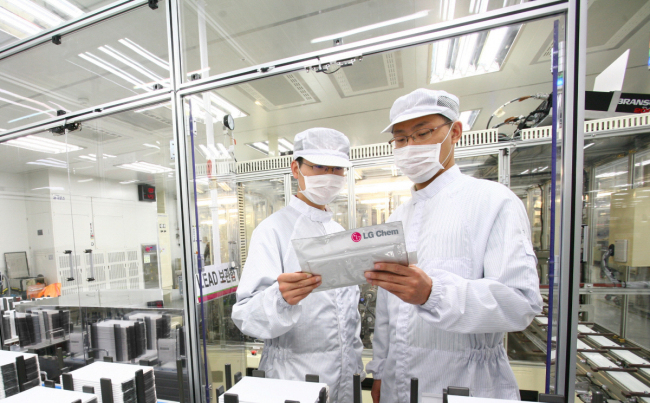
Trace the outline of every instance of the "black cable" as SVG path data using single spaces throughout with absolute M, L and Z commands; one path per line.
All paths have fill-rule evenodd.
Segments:
M 339 70 L 343 67 L 339 65 L 339 68 L 336 70 L 332 72 L 328 72 L 324 70 L 322 72 L 327 75 L 333 74 L 339 71 Z

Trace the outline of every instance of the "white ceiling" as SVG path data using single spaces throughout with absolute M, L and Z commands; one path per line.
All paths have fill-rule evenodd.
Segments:
M 500 105 L 513 98 L 551 90 L 550 61 L 543 56 L 550 43 L 553 18 L 525 24 L 500 72 L 431 85 L 427 85 L 430 45 L 408 48 L 385 55 L 373 55 L 333 75 L 301 71 L 213 91 L 249 115 L 236 119 L 237 159 L 241 161 L 265 156 L 243 144 L 278 137 L 292 138 L 298 132 L 314 126 L 332 127 L 347 134 L 354 146 L 388 141 L 388 135 L 379 134 L 388 122 L 388 111 L 396 98 L 420 87 L 446 90 L 460 97 L 461 110 L 482 109 L 473 129 L 484 129 L 490 114 Z M 96 48 L 108 44 L 118 49 L 120 39 L 127 37 L 163 59 L 168 57 L 164 10 L 153 11 L 145 7 L 63 38 L 63 45 L 48 44 L 0 61 L 0 89 L 49 104 L 53 102 L 73 110 L 144 92 L 126 81 L 79 58 L 79 53 L 89 52 L 110 60 Z M 393 2 L 365 1 L 317 3 L 295 1 L 273 9 L 270 2 L 250 1 L 221 1 L 218 11 L 210 1 L 208 16 L 215 24 L 208 23 L 209 55 L 213 75 L 223 66 L 231 69 L 288 55 L 317 49 L 308 42 L 315 37 L 401 16 L 426 9 L 425 2 L 409 2 L 396 9 Z M 590 1 L 590 31 L 587 67 L 587 89 L 591 89 L 595 76 L 627 49 L 631 49 L 623 91 L 650 92 L 647 61 L 650 2 L 633 0 L 621 7 L 608 0 Z M 71 167 L 78 169 L 90 164 L 78 160 L 79 155 L 104 153 L 115 155 L 124 163 L 139 160 L 169 166 L 169 141 L 172 137 L 171 110 L 163 107 L 144 112 L 129 112 L 84 123 L 82 131 L 68 136 L 68 142 L 82 146 L 83 150 L 71 154 Z M 1 145 L 0 150 L 0 172 L 21 172 L 40 167 L 26 164 L 44 156 L 37 153 Z M 197 53 L 196 16 L 186 2 L 183 10 L 185 62 L 189 70 L 200 67 Z M 0 128 L 6 129 L 28 123 L 30 119 L 6 123 L 31 112 L 0 100 Z M 87 170 L 89 174 L 124 180 L 135 177 L 136 173 L 108 168 L 108 162 Z M 507 108 L 505 117 L 528 113 L 537 106 L 538 101 L 527 101 Z M 164 76 L 165 70 L 131 52 L 130 57 L 152 71 Z M 404 29 L 432 22 L 424 19 L 396 25 L 391 29 Z M 261 94 L 269 101 L 262 106 L 255 104 L 255 94 Z M 205 141 L 204 124 L 198 124 L 198 142 Z M 234 54 L 242 51 L 256 58 L 243 61 Z M 603 20 L 609 22 L 607 38 L 602 35 Z M 354 38 L 359 39 L 387 32 L 374 31 Z M 387 75 L 383 69 L 391 63 L 396 73 Z M 136 76 L 137 72 L 124 66 L 124 70 Z M 437 18 L 438 9 L 432 11 L 431 18 Z M 160 145 L 160 150 L 142 144 Z M 242 65 L 228 64 L 237 59 Z M 458 11 L 464 1 L 458 0 Z M 331 11 L 318 14 L 318 9 Z M 227 33 L 228 40 L 219 40 Z

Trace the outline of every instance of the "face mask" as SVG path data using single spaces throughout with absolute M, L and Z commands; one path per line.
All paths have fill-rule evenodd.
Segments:
M 440 156 L 441 146 L 446 140 L 449 135 L 454 124 L 452 124 L 445 138 L 442 142 L 437 144 L 417 145 L 411 145 L 393 150 L 396 165 L 413 183 L 423 183 L 435 176 L 440 170 L 444 168 L 443 165 L 447 160 L 451 154 L 452 148 L 443 162 L 440 162 Z
M 317 205 L 324 205 L 328 204 L 336 198 L 345 184 L 345 176 L 331 174 L 308 176 L 303 175 L 299 168 L 299 174 L 304 177 L 306 189 L 300 189 L 300 191 L 308 200 Z

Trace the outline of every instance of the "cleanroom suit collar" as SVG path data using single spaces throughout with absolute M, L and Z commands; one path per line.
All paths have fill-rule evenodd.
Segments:
M 423 201 L 432 198 L 446 186 L 462 176 L 458 165 L 454 165 L 450 168 L 441 174 L 427 186 L 417 191 L 414 186 L 411 189 L 412 197 L 414 201 Z
M 318 209 L 309 205 L 295 196 L 291 196 L 290 206 L 309 218 L 313 221 L 318 222 L 325 223 L 330 221 L 333 216 L 333 212 L 326 205 L 326 210 Z

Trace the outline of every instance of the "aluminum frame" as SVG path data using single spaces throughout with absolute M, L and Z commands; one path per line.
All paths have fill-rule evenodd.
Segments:
M 109 18 L 147 4 L 149 0 L 120 0 L 71 20 L 57 27 L 43 31 L 30 37 L 21 40 L 16 43 L 10 44 L 0 49 L 0 60 L 30 49 L 44 43 L 50 42 L 53 35 L 63 35 L 68 34 Z
M 580 207 L 581 177 L 573 178 L 572 172 L 581 172 L 584 157 L 581 146 L 584 141 L 583 127 L 580 123 L 584 121 L 584 84 L 586 37 L 586 0 L 540 0 L 434 25 L 423 27 L 283 59 L 191 82 L 183 82 L 183 51 L 181 47 L 180 0 L 167 0 L 168 38 L 170 42 L 171 90 L 139 95 L 10 130 L 0 135 L 1 141 L 42 131 L 68 121 L 84 121 L 171 99 L 174 137 L 176 143 L 177 205 L 183 241 L 183 255 L 182 259 L 185 293 L 185 316 L 187 332 L 188 372 L 190 379 L 190 398 L 194 401 L 205 401 L 201 384 L 200 353 L 194 287 L 191 224 L 191 212 L 187 152 L 183 98 L 184 96 L 265 77 L 294 71 L 352 54 L 360 56 L 400 49 L 480 30 L 557 15 L 566 15 L 565 125 L 568 129 L 563 141 L 562 224 L 562 281 L 570 286 L 562 288 L 560 295 L 556 391 L 565 394 L 569 402 L 573 402 L 576 353 L 579 270 L 572 270 L 580 256 L 575 253 L 576 240 L 579 250 Z M 0 49 L 0 60 L 49 41 L 52 35 L 69 33 L 146 4 L 146 0 L 118 2 L 15 44 Z M 499 144 L 492 148 L 498 153 L 510 144 Z M 258 71 L 262 67 L 275 67 L 266 73 Z M 472 149 L 467 155 L 486 152 Z M 465 155 L 464 150 L 458 150 L 458 155 Z M 349 222 L 356 227 L 356 219 Z M 521 146 L 537 145 L 531 142 Z

